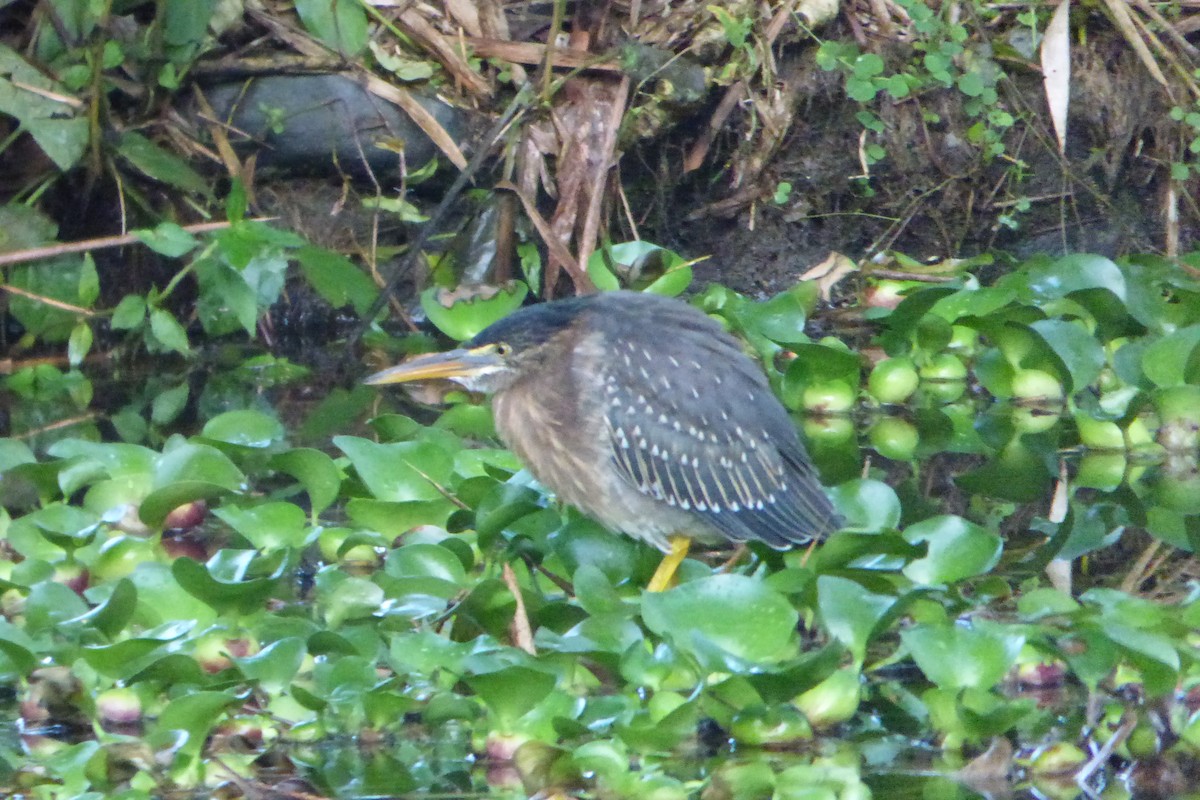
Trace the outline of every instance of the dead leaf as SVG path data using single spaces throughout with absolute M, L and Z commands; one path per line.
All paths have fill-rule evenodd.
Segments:
M 1053 126 L 1058 140 L 1060 152 L 1065 153 L 1067 138 L 1067 129 L 1070 88 L 1070 42 L 1069 19 L 1070 0 L 1061 0 L 1047 26 L 1040 50 L 1044 86 Z
M 821 299 L 826 302 L 830 302 L 833 287 L 848 275 L 858 271 L 858 266 L 853 260 L 833 250 L 825 260 L 809 269 L 800 276 L 800 280 L 817 280 Z

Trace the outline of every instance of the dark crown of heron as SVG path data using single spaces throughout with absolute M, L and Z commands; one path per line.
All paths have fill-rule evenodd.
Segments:
M 530 349 L 546 343 L 555 335 L 568 328 L 585 306 L 585 298 L 575 298 L 525 307 L 489 326 L 464 345 L 470 349 L 491 344 L 504 344 L 512 348 L 515 356 Z

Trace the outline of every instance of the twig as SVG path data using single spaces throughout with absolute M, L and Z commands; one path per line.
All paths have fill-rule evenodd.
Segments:
M 66 311 L 88 317 L 96 316 L 94 311 L 45 296 L 34 293 L 9 284 L 0 284 L 0 290 L 46 305 Z
M 1123 580 L 1120 587 L 1122 591 L 1133 594 L 1151 573 L 1147 568 L 1163 543 L 1155 539 L 1141 553 Z
M 41 427 L 15 434 L 9 434 L 16 439 L 28 439 L 40 434 L 88 422 L 95 419 L 98 415 L 94 411 L 86 414 L 57 421 Z
M 138 234 L 124 234 L 115 236 L 103 237 L 75 242 L 62 243 L 4 253 L 0 253 L 0 267 L 57 257 L 63 255 L 91 251 L 140 243 Z M 227 221 L 219 221 L 182 226 L 187 233 L 204 233 L 225 229 L 233 223 Z M 246 221 L 253 222 L 270 222 L 278 217 L 257 217 Z
M 518 647 L 531 655 L 537 655 L 537 651 L 533 641 L 533 635 L 527 611 L 520 588 L 513 569 L 509 563 L 504 563 L 502 570 L 503 579 L 514 598 L 516 607 L 510 630 L 514 646 Z

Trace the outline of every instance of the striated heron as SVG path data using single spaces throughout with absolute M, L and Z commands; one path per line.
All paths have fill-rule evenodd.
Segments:
M 621 291 L 562 300 L 526 307 L 494 324 L 455 351 L 420 356 L 367 378 L 369 385 L 447 378 L 472 391 L 492 394 L 497 432 L 541 483 L 606 526 L 652 544 L 667 554 L 647 589 L 663 591 L 688 552 L 690 541 L 759 541 L 779 550 L 825 537 L 839 523 L 785 409 L 773 395 L 761 370 L 721 326 L 693 306 L 661 296 Z

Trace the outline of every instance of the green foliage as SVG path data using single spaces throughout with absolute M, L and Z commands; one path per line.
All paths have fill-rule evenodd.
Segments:
M 954 89 L 962 96 L 964 110 L 970 122 L 965 133 L 967 141 L 976 146 L 983 162 L 988 163 L 1005 153 L 1004 134 L 1016 121 L 1001 101 L 996 88 L 1005 75 L 987 41 L 973 41 L 965 23 L 952 18 L 949 7 L 934 8 L 923 0 L 900 0 L 899 4 L 909 15 L 915 36 L 911 43 L 911 56 L 908 61 L 891 68 L 878 53 L 863 52 L 853 42 L 828 40 L 821 43 L 816 55 L 817 64 L 826 71 L 839 71 L 844 75 L 846 95 L 863 106 L 890 101 L 894 102 L 942 89 Z M 878 134 L 884 133 L 884 122 L 868 108 L 863 108 L 857 116 L 865 129 Z M 886 157 L 886 151 L 878 143 L 868 141 L 863 148 L 863 154 L 869 167 Z
M 1161 261 L 1073 256 L 1034 260 L 988 287 L 966 276 L 957 284 L 910 288 L 895 310 L 877 315 L 875 344 L 904 367 L 905 390 L 882 417 L 861 355 L 834 340 L 811 341 L 803 331 L 814 290 L 799 286 L 759 302 L 715 286 L 692 299 L 756 350 L 785 402 L 798 407 L 815 386 L 846 386 L 866 429 L 903 424 L 909 444 L 866 433 L 877 454 L 861 447 L 850 417 L 833 413 L 806 418 L 809 446 L 846 525 L 812 554 L 755 550 L 730 567 L 696 554 L 683 563 L 680 586 L 657 595 L 642 590 L 660 554 L 553 504 L 507 451 L 492 446 L 486 411 L 457 396 L 432 426 L 389 412 L 370 421 L 374 437 L 338 435 L 327 449 L 295 445 L 295 427 L 255 400 L 264 385 L 296 379 L 293 366 L 270 359 L 242 367 L 215 403 L 180 376 L 154 375 L 138 405 L 119 411 L 128 442 L 102 442 L 98 430 L 72 429 L 52 441 L 0 440 L 0 531 L 13 557 L 0 562 L 0 675 L 30 708 L 39 708 L 55 675 L 78 687 L 49 710 L 95 726 L 96 738 L 42 754 L 0 742 L 0 786 L 37 779 L 101 794 L 208 785 L 236 761 L 225 732 L 251 729 L 266 742 L 289 739 L 308 779 L 332 793 L 482 790 L 463 765 L 476 752 L 511 753 L 530 788 L 571 787 L 622 796 L 688 796 L 699 784 L 715 796 L 863 796 L 863 755 L 830 743 L 782 762 L 766 753 L 833 732 L 884 746 L 908 736 L 937 741 L 949 756 L 1004 735 L 1027 747 L 1100 729 L 1070 707 L 1046 710 L 1010 691 L 1022 675 L 1056 671 L 1091 693 L 1107 715 L 1137 714 L 1113 691 L 1131 682 L 1170 714 L 1182 749 L 1195 751 L 1194 725 L 1172 696 L 1198 679 L 1196 599 L 1160 606 L 1091 576 L 1076 597 L 1051 588 L 1040 575 L 1048 560 L 1094 554 L 1139 527 L 1175 548 L 1195 549 L 1196 478 L 1164 461 L 1164 430 L 1195 436 L 1200 286 Z M 236 224 L 227 236 L 193 242 L 166 227 L 147 238 L 233 270 L 257 263 L 258 286 L 269 285 L 274 253 L 294 253 L 292 240 Z M 115 706 L 147 721 L 141 746 L 154 756 L 136 778 L 80 766 L 120 759 L 119 737 L 106 731 Z M 9 378 L 8 388 L 42 410 L 80 394 L 68 376 L 50 368 Z M 113 313 L 126 329 L 170 343 L 172 316 L 153 299 L 131 297 Z M 1063 458 L 1084 449 L 1099 440 L 1120 465 L 1115 480 L 1096 467 L 1072 466 L 1055 516 L 1045 506 Z M 965 500 L 950 513 L 920 488 L 932 469 L 925 456 L 963 456 L 954 484 Z M 714 765 L 666 757 L 690 745 L 701 720 L 709 720 L 738 746 Z M 385 756 L 294 744 L 343 734 L 395 737 Z M 311 412 L 319 423 L 346 431 L 365 405 L 341 394 Z M 650 287 L 679 271 L 669 255 L 644 246 L 611 254 L 650 254 L 668 267 L 640 278 Z M 187 436 L 167 429 L 192 403 L 204 412 Z M 1154 737 L 1138 734 L 1120 752 L 1162 755 Z M 986 406 L 960 390 L 966 383 L 997 396 Z M 1026 519 L 1012 539 L 996 534 Z M 900 471 L 880 459 L 913 461 Z

